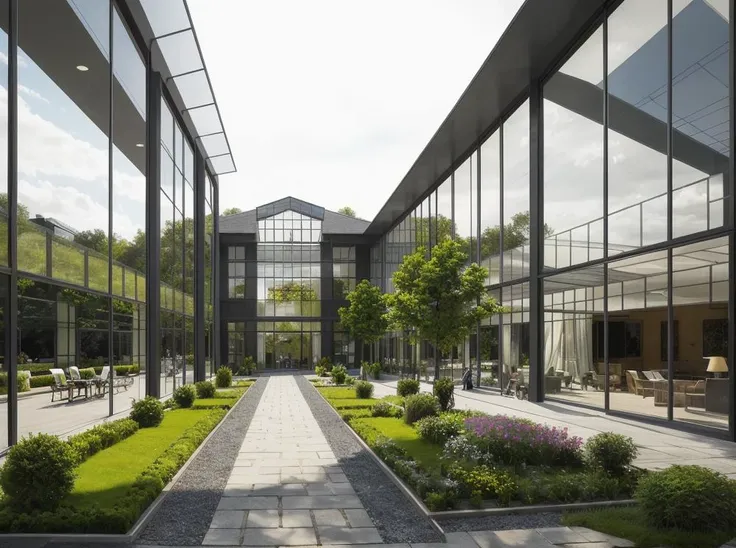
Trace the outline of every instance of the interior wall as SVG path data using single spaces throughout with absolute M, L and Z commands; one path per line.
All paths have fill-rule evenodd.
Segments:
M 728 319 L 728 313 L 725 303 L 718 304 L 701 304 L 675 307 L 675 318 L 678 322 L 679 346 L 679 358 L 675 363 L 677 372 L 704 376 L 707 363 L 703 358 L 702 324 L 705 319 Z M 667 368 L 667 362 L 661 361 L 661 322 L 667 322 L 667 307 L 658 309 L 636 310 L 627 311 L 624 316 L 609 315 L 610 321 L 624 320 L 641 322 L 641 358 L 631 358 L 615 360 L 624 365 L 623 369 L 657 370 Z M 595 315 L 594 321 L 603 321 L 603 315 Z

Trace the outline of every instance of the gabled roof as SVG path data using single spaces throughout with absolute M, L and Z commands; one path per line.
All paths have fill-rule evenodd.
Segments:
M 258 220 L 272 216 L 288 210 L 295 211 L 299 213 L 322 221 L 322 234 L 341 234 L 360 235 L 364 233 L 371 222 L 341 214 L 293 197 L 287 197 L 242 213 L 220 217 L 219 227 L 220 233 L 255 234 L 258 230 Z

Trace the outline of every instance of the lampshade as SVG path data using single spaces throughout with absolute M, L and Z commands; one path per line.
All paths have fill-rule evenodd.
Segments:
M 713 357 L 708 357 L 709 361 L 707 369 L 707 372 L 715 373 L 719 373 L 728 372 L 727 364 L 725 358 L 718 356 L 711 356 Z

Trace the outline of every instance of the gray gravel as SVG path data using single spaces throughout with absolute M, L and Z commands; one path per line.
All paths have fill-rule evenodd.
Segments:
M 438 522 L 445 532 L 477 531 L 494 530 L 531 529 L 549 527 L 557 527 L 561 526 L 561 514 L 557 513 L 539 513 L 541 514 L 490 516 L 486 517 L 464 518 L 456 518 L 444 520 Z
M 170 491 L 152 519 L 136 541 L 141 544 L 178 545 L 201 545 L 215 512 L 238 453 L 269 378 L 261 378 L 249 389 Z
M 416 509 L 353 436 L 348 426 L 323 399 L 314 387 L 303 376 L 296 376 L 296 381 L 314 416 L 350 482 L 377 528 L 385 543 L 413 543 L 444 542 L 443 537 L 434 530 L 429 519 Z

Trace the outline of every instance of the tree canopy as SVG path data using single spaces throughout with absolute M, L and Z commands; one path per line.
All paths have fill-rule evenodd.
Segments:
M 373 285 L 367 280 L 362 280 L 355 289 L 347 294 L 348 306 L 341 307 L 338 311 L 342 325 L 348 330 L 352 338 L 363 343 L 371 344 L 378 341 L 385 333 L 388 327 L 386 300 L 379 287 Z
M 425 339 L 432 342 L 443 352 L 447 352 L 460 343 L 475 330 L 479 321 L 501 312 L 503 308 L 486 293 L 485 283 L 488 273 L 486 269 L 475 263 L 467 264 L 467 255 L 463 250 L 463 243 L 448 239 L 434 246 L 431 259 L 426 258 L 425 249 L 421 247 L 411 254 L 406 256 L 393 277 L 395 292 L 388 296 L 389 318 L 392 325 L 409 333 L 414 340 Z M 439 360 L 435 362 L 435 377 L 439 377 Z
M 337 212 L 344 215 L 354 218 L 358 217 L 356 212 L 352 207 L 348 206 L 345 206 L 340 208 Z
M 240 208 L 234 207 L 226 209 L 225 209 L 222 214 L 224 216 L 228 216 L 238 214 L 243 212 Z

